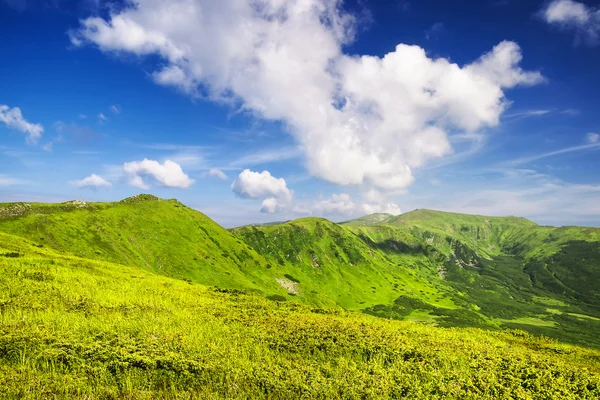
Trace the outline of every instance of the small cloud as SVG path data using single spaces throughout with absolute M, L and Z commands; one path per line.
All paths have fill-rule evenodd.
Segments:
M 98 119 L 99 123 L 102 123 L 108 120 L 108 119 L 103 113 L 99 113 L 98 115 Z
M 112 186 L 112 184 L 101 177 L 95 174 L 91 174 L 91 175 L 85 178 L 80 180 L 70 181 L 69 183 L 73 186 L 79 188 L 86 188 L 90 189 L 95 190 L 102 187 L 107 188 Z
M 576 109 L 566 109 L 559 112 L 562 114 L 570 116 L 577 116 L 581 114 L 580 110 Z
M 87 117 L 87 115 L 85 114 L 79 114 L 78 117 L 80 119 L 86 119 Z
M 272 214 L 277 212 L 281 210 L 282 207 L 277 199 L 272 197 L 269 197 L 262 202 L 260 212 L 265 213 Z
M 600 134 L 592 132 L 591 132 L 586 135 L 586 141 L 591 144 L 598 143 L 600 142 Z
M 206 176 L 212 177 L 216 177 L 222 180 L 224 180 L 228 179 L 228 176 L 222 170 L 215 168 L 211 168 L 206 174 Z
M 554 0 L 543 9 L 539 13 L 542 19 L 548 24 L 557 26 L 561 29 L 571 31 L 575 33 L 577 42 L 583 39 L 591 45 L 598 44 L 600 37 L 600 8 L 590 7 L 583 3 L 571 0 Z
M 429 28 L 425 31 L 425 38 L 428 40 L 436 40 L 439 36 L 444 30 L 444 24 L 440 22 L 436 22 Z
M 53 142 L 50 141 L 43 145 L 42 149 L 47 152 L 52 152 L 53 148 Z
M 151 178 L 159 183 L 164 187 L 184 189 L 190 187 L 195 181 L 191 179 L 183 171 L 180 165 L 168 159 L 163 163 L 153 160 L 145 159 L 141 161 L 126 162 L 123 166 L 123 171 L 126 177 L 129 185 L 143 189 L 149 189 L 150 185 L 146 182 L 144 178 Z
M 519 119 L 524 118 L 542 116 L 551 113 L 551 110 L 543 109 L 536 109 L 532 110 L 529 110 L 519 111 L 511 113 L 504 114 L 504 118 L 515 118 Z
M 343 215 L 347 216 L 354 215 L 360 215 L 378 213 L 386 213 L 394 215 L 398 215 L 401 214 L 401 210 L 396 203 L 355 203 L 348 194 L 344 193 L 332 194 L 329 198 L 318 201 L 312 205 L 311 210 L 319 214 L 330 215 Z
M 113 112 L 115 114 L 120 114 L 121 110 L 120 106 L 116 105 L 111 105 L 110 108 L 111 112 Z
M 43 133 L 45 128 L 40 124 L 34 124 L 27 121 L 23 116 L 21 110 L 17 107 L 11 108 L 6 105 L 0 105 L 0 122 L 2 122 L 9 128 L 19 131 L 28 135 L 26 141 L 30 144 L 37 144 Z
M 233 192 L 241 198 L 252 199 L 263 199 L 261 207 L 261 212 L 268 213 L 275 213 L 291 203 L 293 195 L 292 191 L 288 188 L 285 179 L 273 177 L 269 171 L 257 172 L 246 169 L 240 173 L 237 179 L 232 183 L 231 188 Z

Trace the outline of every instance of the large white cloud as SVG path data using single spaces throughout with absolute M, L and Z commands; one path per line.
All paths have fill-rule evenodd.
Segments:
M 36 123 L 36 124 L 28 122 L 23 116 L 20 108 L 16 107 L 11 108 L 6 105 L 0 105 L 0 122 L 2 122 L 9 128 L 17 130 L 23 133 L 27 134 L 27 143 L 37 144 L 44 131 L 43 125 Z
M 144 159 L 145 160 L 128 162 L 124 163 L 123 169 L 127 182 L 132 186 L 147 190 L 150 186 L 146 178 L 152 178 L 165 187 L 178 188 L 187 188 L 192 185 L 195 181 L 191 179 L 183 171 L 180 165 L 168 159 L 162 163 L 154 160 Z
M 71 185 L 78 188 L 86 188 L 95 189 L 103 187 L 110 187 L 113 185 L 102 177 L 95 174 L 91 174 L 91 175 L 80 180 L 69 181 Z
M 292 191 L 288 188 L 285 179 L 273 177 L 269 171 L 256 172 L 246 169 L 240 173 L 237 179 L 232 183 L 231 188 L 234 193 L 243 198 L 254 199 L 264 199 L 261 206 L 261 212 L 272 213 L 279 211 L 291 203 L 293 195 Z
M 542 17 L 547 23 L 558 26 L 564 29 L 569 29 L 593 44 L 596 44 L 600 38 L 600 8 L 587 7 L 584 3 L 571 0 L 554 0 L 545 7 L 541 12 Z
M 164 60 L 152 76 L 158 84 L 173 86 L 192 96 L 206 96 L 214 100 L 235 103 L 260 118 L 284 122 L 305 153 L 307 169 L 315 176 L 339 184 L 362 185 L 386 190 L 403 188 L 414 182 L 413 171 L 431 160 L 451 154 L 450 132 L 467 133 L 496 125 L 506 106 L 503 89 L 519 85 L 532 85 L 544 80 L 539 73 L 523 71 L 518 65 L 521 59 L 520 47 L 513 42 L 503 42 L 471 64 L 460 66 L 442 58 L 430 58 L 421 47 L 401 44 L 384 57 L 343 55 L 342 46 L 354 39 L 354 18 L 342 9 L 340 0 L 224 0 L 217 2 L 210 0 L 138 0 L 126 8 L 112 14 L 107 20 L 96 17 L 83 20 L 79 29 L 71 33 L 72 44 L 93 43 L 105 52 L 126 52 L 138 55 L 157 54 Z

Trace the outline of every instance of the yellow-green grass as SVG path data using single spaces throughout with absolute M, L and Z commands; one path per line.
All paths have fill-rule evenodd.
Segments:
M 0 358 L 0 398 L 115 399 L 199 398 L 258 399 L 380 399 L 395 398 L 464 399 L 532 398 L 597 399 L 600 395 L 600 351 L 571 346 L 567 347 L 549 339 L 533 336 L 521 331 L 489 331 L 477 329 L 438 328 L 405 321 L 392 321 L 334 309 L 322 309 L 295 303 L 270 301 L 261 296 L 212 288 L 163 276 L 138 268 L 61 254 L 9 235 L 0 234 Z

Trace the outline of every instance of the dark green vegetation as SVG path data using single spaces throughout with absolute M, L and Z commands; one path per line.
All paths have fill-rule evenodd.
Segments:
M 560 228 L 542 227 L 521 218 L 492 218 L 420 210 L 397 217 L 378 214 L 339 225 L 323 219 L 308 218 L 275 225 L 224 230 L 202 214 L 177 202 L 143 195 L 115 203 L 0 204 L 0 398 L 345 398 L 596 398 L 600 397 L 600 230 L 574 227 Z

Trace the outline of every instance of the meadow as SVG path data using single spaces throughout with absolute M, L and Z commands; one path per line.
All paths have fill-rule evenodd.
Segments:
M 318 218 L 225 230 L 204 215 L 178 202 L 142 195 L 114 203 L 69 202 L 60 204 L 16 203 L 0 205 L 0 398 L 115 399 L 197 398 L 220 399 L 382 399 L 393 398 L 438 399 L 600 399 L 600 317 L 598 296 L 600 259 L 598 230 L 573 227 L 563 228 L 541 227 L 523 219 L 468 216 L 423 210 L 397 217 L 377 214 L 340 225 Z
M 553 340 L 528 334 L 522 331 L 492 331 L 470 328 L 438 328 L 406 321 L 388 320 L 339 309 L 325 309 L 296 303 L 272 301 L 259 295 L 209 287 L 151 273 L 137 268 L 61 254 L 10 235 L 0 234 L 0 398 L 154 399 L 159 398 L 333 398 L 346 399 L 421 398 L 526 399 L 535 398 L 594 399 L 600 397 L 600 351 L 560 344 Z

